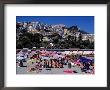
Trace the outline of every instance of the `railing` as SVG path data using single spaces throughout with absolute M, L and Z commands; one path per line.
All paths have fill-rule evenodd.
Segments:
M 48 51 L 94 51 L 94 49 L 45 49 Z
M 94 51 L 94 49 L 46 49 L 44 50 L 51 51 Z M 35 49 L 38 50 L 43 50 L 41 49 Z M 21 49 L 16 49 L 19 50 L 23 50 Z M 31 50 L 30 48 L 29 50 Z

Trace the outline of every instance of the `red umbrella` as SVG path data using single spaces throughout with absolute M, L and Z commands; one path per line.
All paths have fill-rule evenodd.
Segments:
M 73 73 L 73 71 L 71 70 L 65 70 L 62 72 L 69 73 Z

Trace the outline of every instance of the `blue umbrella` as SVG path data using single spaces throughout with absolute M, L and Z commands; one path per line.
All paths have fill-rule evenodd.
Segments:
M 80 62 L 89 62 L 93 61 L 93 60 L 85 58 L 86 57 L 81 57 L 80 60 Z

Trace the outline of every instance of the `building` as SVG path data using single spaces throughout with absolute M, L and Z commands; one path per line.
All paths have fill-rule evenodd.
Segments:
M 82 34 L 82 40 L 88 40 L 92 42 L 94 41 L 94 34 Z

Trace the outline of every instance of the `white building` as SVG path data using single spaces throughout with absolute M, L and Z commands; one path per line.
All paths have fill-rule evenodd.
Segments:
M 82 40 L 88 40 L 89 38 L 90 41 L 94 41 L 94 34 L 82 34 Z
M 28 26 L 28 31 L 32 31 L 33 30 L 33 26 L 29 25 L 31 26 Z

